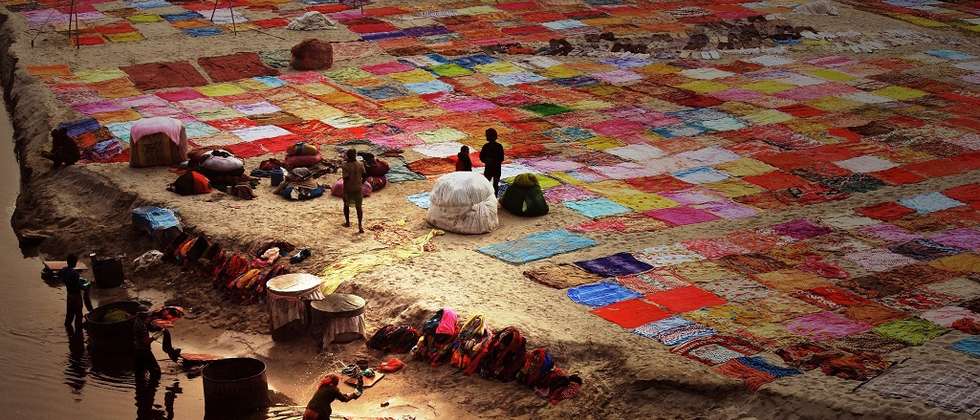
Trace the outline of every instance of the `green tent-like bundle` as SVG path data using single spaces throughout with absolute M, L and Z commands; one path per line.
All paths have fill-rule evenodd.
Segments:
M 548 214 L 549 208 L 544 198 L 542 190 L 537 179 L 533 174 L 526 173 L 516 176 L 513 182 L 507 189 L 501 199 L 501 203 L 504 208 L 513 214 L 520 216 L 526 216 L 530 217 Z

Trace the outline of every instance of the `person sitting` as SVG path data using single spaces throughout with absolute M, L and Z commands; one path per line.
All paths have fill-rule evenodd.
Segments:
M 470 151 L 468 146 L 463 145 L 465 146 L 461 146 L 460 151 L 457 155 L 457 160 L 455 166 L 455 171 L 465 171 L 467 172 L 472 171 L 472 162 L 470 158 Z
M 329 374 L 321 380 L 320 384 L 316 392 L 307 405 L 303 416 L 303 420 L 327 420 L 331 418 L 332 410 L 331 404 L 335 400 L 346 402 L 359 398 L 361 394 L 357 392 L 350 394 L 345 394 L 339 390 L 339 376 L 335 374 Z
M 80 158 L 80 152 L 78 147 L 68 134 L 66 128 L 57 128 L 51 131 L 52 143 L 52 148 L 50 152 L 42 152 L 42 157 L 53 161 L 53 168 L 57 169 L 62 166 L 70 166 L 77 162 Z

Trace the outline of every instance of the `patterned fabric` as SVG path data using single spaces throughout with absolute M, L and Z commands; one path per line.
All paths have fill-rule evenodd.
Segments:
M 980 411 L 980 376 L 980 363 L 969 366 L 941 360 L 926 364 L 913 363 L 909 361 L 896 366 L 863 385 L 859 390 L 875 392 L 883 396 L 900 399 L 925 401 L 930 404 L 954 412 L 962 412 L 972 415 Z
M 678 316 L 672 317 L 646 324 L 633 330 L 635 334 L 656 340 L 667 346 L 673 346 L 683 344 L 695 339 L 710 336 L 715 334 L 715 330 L 694 322 L 688 320 Z

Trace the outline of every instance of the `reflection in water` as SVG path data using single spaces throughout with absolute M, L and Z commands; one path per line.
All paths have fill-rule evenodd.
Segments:
M 65 382 L 71 389 L 73 394 L 80 395 L 84 386 L 85 386 L 89 365 L 85 349 L 84 335 L 81 330 L 75 331 L 69 326 L 65 327 L 69 340 L 69 348 L 68 361 L 65 370 Z

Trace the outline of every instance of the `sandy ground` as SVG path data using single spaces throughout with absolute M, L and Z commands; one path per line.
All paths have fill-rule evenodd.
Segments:
M 410 414 L 422 417 L 520 417 L 647 418 L 840 417 L 944 418 L 952 415 L 918 403 L 879 398 L 874 394 L 850 392 L 857 384 L 813 372 L 779 381 L 755 393 L 695 362 L 671 354 L 664 348 L 609 324 L 564 297 L 564 293 L 526 280 L 521 273 L 530 266 L 514 266 L 473 251 L 477 246 L 521 237 L 527 233 L 566 226 L 583 219 L 565 208 L 553 208 L 551 215 L 536 219 L 521 219 L 502 212 L 500 230 L 480 236 L 445 235 L 434 239 L 435 250 L 409 262 L 376 270 L 345 283 L 340 289 L 367 297 L 369 332 L 386 323 L 405 321 L 418 323 L 431 311 L 446 305 L 458 309 L 463 315 L 486 314 L 494 327 L 519 326 L 535 345 L 547 345 L 562 367 L 581 373 L 586 383 L 580 397 L 553 407 L 518 385 L 492 382 L 418 364 L 386 379 L 361 400 L 343 408 L 362 415 Z M 15 223 L 21 228 L 53 236 L 41 249 L 52 256 L 65 252 L 67 244 L 84 241 L 91 250 L 135 257 L 152 246 L 128 229 L 129 208 L 147 203 L 176 208 L 189 228 L 228 244 L 248 245 L 265 239 L 281 239 L 313 250 L 313 257 L 299 267 L 315 273 L 344 254 L 383 247 L 371 234 L 361 235 L 342 227 L 341 203 L 335 197 L 292 203 L 273 195 L 267 183 L 258 187 L 256 201 L 240 201 L 221 194 L 182 198 L 164 190 L 175 174 L 166 169 L 130 170 L 126 165 L 89 165 L 50 172 L 37 153 L 45 147 L 47 127 L 73 116 L 37 84 L 31 84 L 21 69 L 12 90 L 23 165 L 33 174 L 20 201 Z M 258 356 L 270 363 L 270 385 L 300 404 L 313 393 L 313 383 L 336 359 L 349 360 L 366 351 L 360 343 L 331 349 L 317 356 L 312 342 L 275 343 L 265 333 L 264 307 L 228 304 L 205 280 L 165 265 L 140 275 L 136 287 L 166 291 L 158 299 L 171 299 L 191 307 L 193 322 L 183 322 L 175 333 L 185 351 Z M 146 42 L 79 49 L 68 48 L 61 35 L 43 34 L 33 50 L 26 41 L 22 24 L 17 17 L 7 26 L 17 40 L 10 48 L 23 64 L 69 63 L 73 68 L 99 68 L 227 53 L 286 48 L 306 36 L 285 30 L 271 30 L 286 41 L 255 32 L 196 39 L 173 34 L 166 23 L 154 24 Z M 597 235 L 600 246 L 552 258 L 550 262 L 567 262 L 692 238 L 714 237 L 729 231 L 767 225 L 804 216 L 832 214 L 862 205 L 978 180 L 975 172 L 902 187 L 885 188 L 843 201 L 772 212 L 742 222 L 718 221 L 652 233 Z M 404 196 L 428 190 L 432 180 L 391 185 L 365 201 L 367 226 L 404 221 L 413 236 L 427 232 L 423 210 L 405 201 Z M 976 42 L 957 33 L 933 32 L 882 17 L 845 9 L 847 18 L 792 17 L 830 30 L 908 28 L 959 41 L 958 49 L 977 52 Z M 923 346 L 892 353 L 891 358 L 930 357 L 931 350 L 961 337 L 954 332 Z M 317 37 L 336 41 L 356 39 L 344 28 L 318 33 Z M 356 61 L 360 64 L 391 59 L 378 56 Z M 12 70 L 6 57 L 3 70 Z M 247 162 L 253 168 L 260 158 Z

